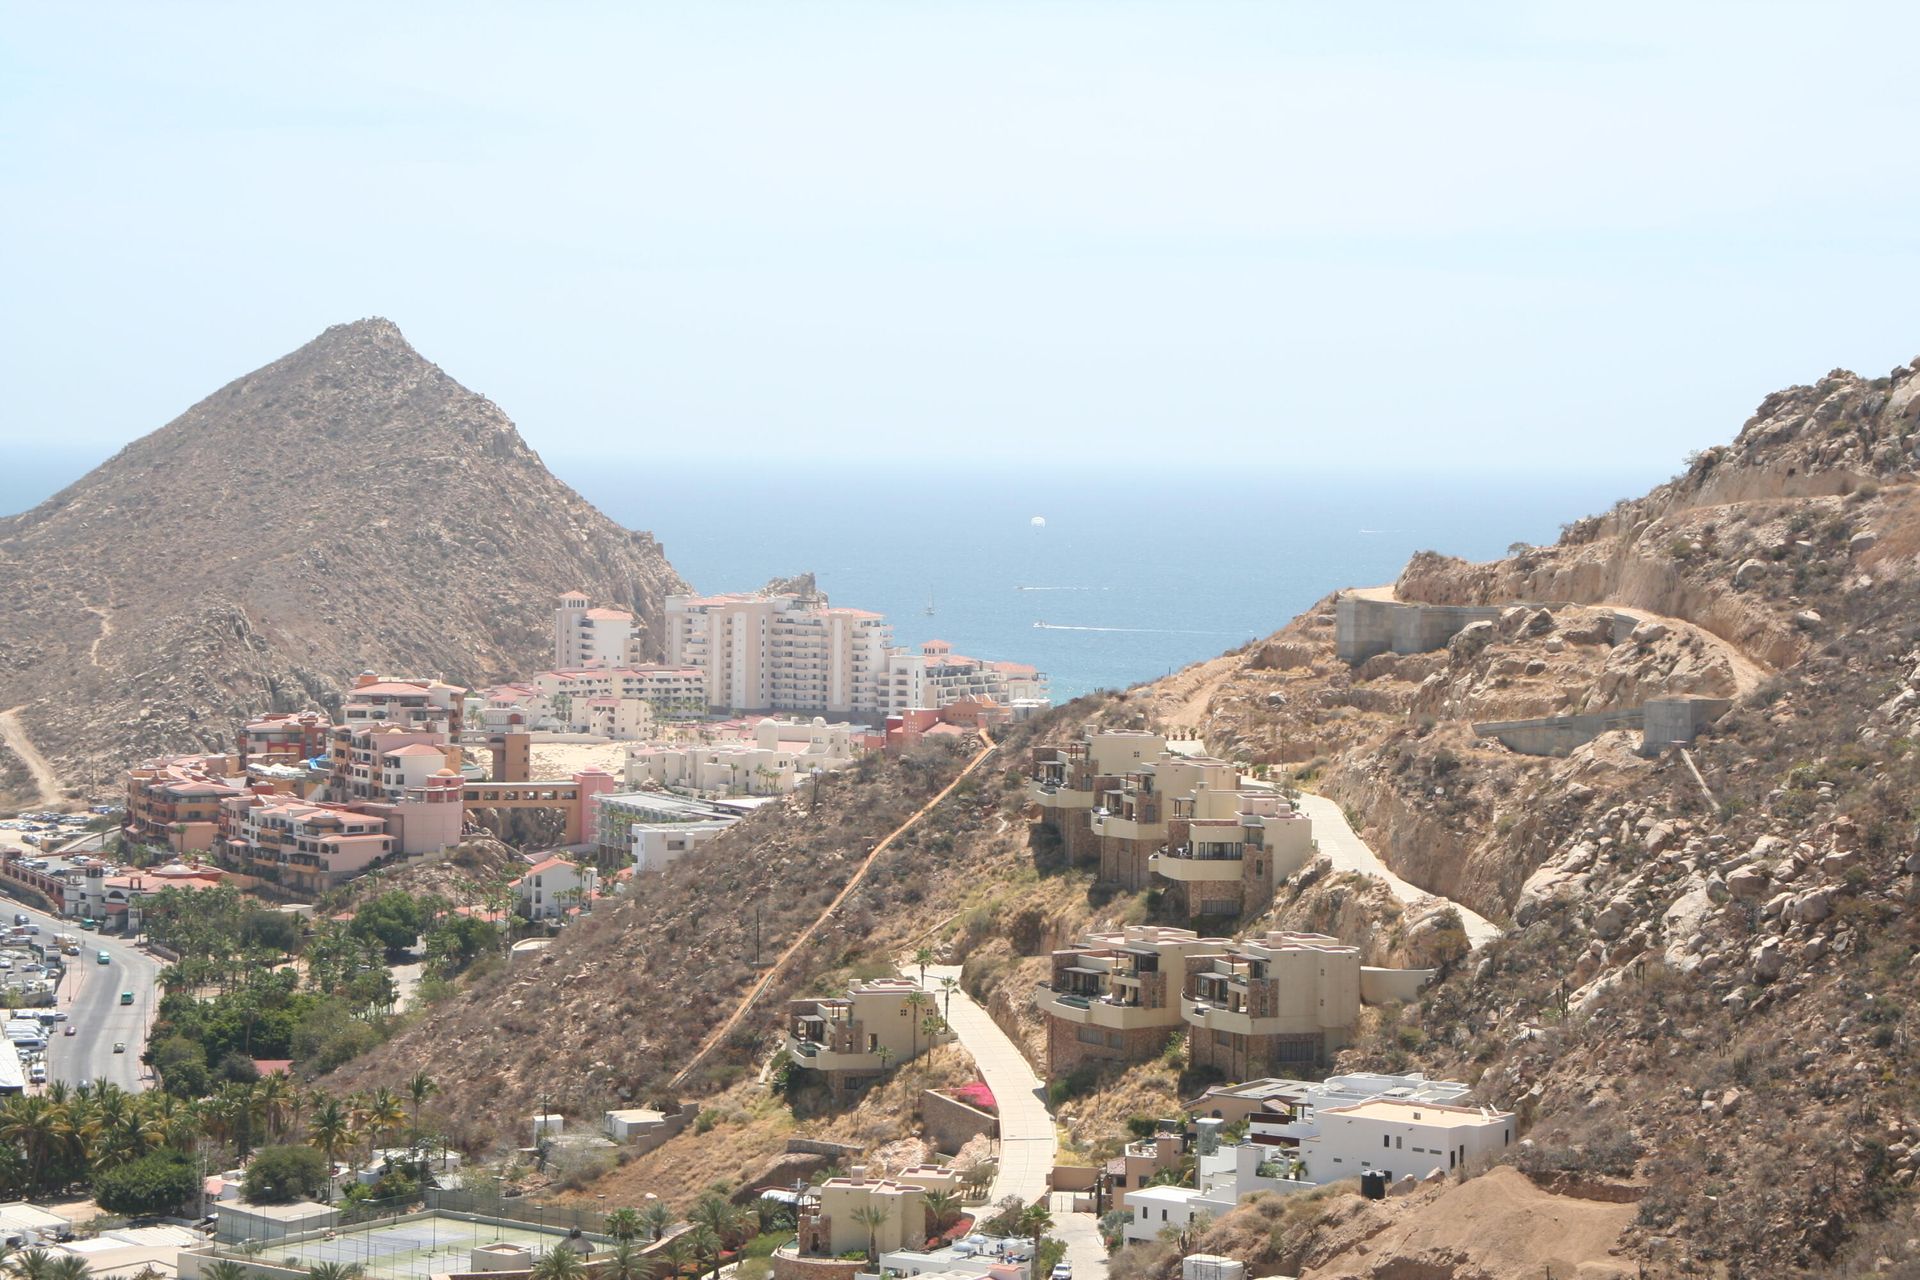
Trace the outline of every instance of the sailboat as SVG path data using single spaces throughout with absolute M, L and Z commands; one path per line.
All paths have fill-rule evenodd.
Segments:
M 933 593 L 930 589 L 928 602 L 924 610 L 924 615 L 930 617 L 935 616 L 936 610 Z

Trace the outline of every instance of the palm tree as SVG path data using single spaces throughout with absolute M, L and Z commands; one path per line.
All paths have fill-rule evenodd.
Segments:
M 940 1235 L 956 1222 L 960 1215 L 960 1201 L 958 1196 L 951 1191 L 935 1190 L 926 1193 L 923 1200 L 929 1221 L 929 1235 Z
M 14 1262 L 14 1273 L 22 1280 L 48 1280 L 55 1260 L 48 1250 L 36 1247 L 20 1255 Z
M 201 1280 L 249 1280 L 250 1270 L 241 1263 L 223 1259 L 201 1267 Z
M 694 1249 L 688 1238 L 690 1233 L 682 1232 L 667 1240 L 658 1252 L 657 1256 L 664 1259 L 670 1269 L 668 1275 L 670 1280 L 678 1280 L 688 1265 L 694 1259 Z
M 946 1031 L 946 1024 L 937 1014 L 929 1013 L 921 1020 L 919 1030 L 929 1037 L 930 1052 L 938 1037 Z M 925 1068 L 923 1060 L 922 1070 L 924 1075 Z
M 697 1223 L 683 1234 L 698 1261 L 698 1274 L 704 1276 L 711 1270 L 717 1270 L 724 1246 L 720 1235 L 706 1224 Z
M 919 1020 L 922 1015 L 921 1011 L 931 1003 L 930 997 L 918 991 L 908 993 L 904 1001 L 909 1011 L 910 1027 L 912 1039 L 912 1057 L 918 1057 L 918 1038 L 920 1029 Z
M 1050 1212 L 1044 1203 L 1036 1203 L 1023 1209 L 1018 1218 L 1018 1229 L 1032 1237 L 1036 1254 L 1039 1250 L 1042 1238 L 1047 1230 L 1054 1225 Z
M 406 1083 L 406 1090 L 411 1101 L 411 1119 L 413 1131 L 413 1146 L 417 1148 L 420 1142 L 421 1119 L 424 1103 L 439 1093 L 439 1085 L 423 1071 L 414 1074 Z
M 851 1215 L 854 1221 L 868 1230 L 868 1259 L 869 1265 L 877 1264 L 877 1235 L 879 1228 L 890 1222 L 890 1215 L 886 1207 L 870 1203 L 854 1210 Z
M 307 1280 L 356 1280 L 364 1272 L 360 1264 L 335 1261 L 326 1261 L 311 1266 L 307 1272 Z
M 653 1200 L 638 1212 L 638 1220 L 652 1241 L 658 1241 L 674 1223 L 673 1213 L 664 1201 Z
M 920 984 L 924 987 L 926 982 L 926 971 L 928 966 L 933 963 L 936 957 L 932 948 L 923 945 L 916 950 L 913 956 L 913 963 L 918 967 Z
M 307 1144 L 321 1150 L 327 1159 L 330 1179 L 339 1148 L 351 1142 L 353 1135 L 353 1122 L 350 1110 L 340 1099 L 321 1094 L 307 1122 Z
M 938 979 L 937 983 L 943 994 L 944 1004 L 943 1015 L 951 1023 L 951 1002 L 954 992 L 959 989 L 961 984 L 958 979 L 950 975 L 944 975 Z
M 48 1163 L 71 1131 L 67 1107 L 53 1104 L 44 1096 L 16 1096 L 8 1101 L 0 1113 L 0 1142 L 17 1144 L 27 1157 L 30 1187 L 39 1190 L 45 1178 Z
M 881 1045 L 875 1049 L 874 1053 L 879 1062 L 883 1074 L 887 1069 L 888 1065 L 894 1055 L 892 1050 L 885 1045 Z
M 656 1259 L 648 1256 L 630 1239 L 620 1239 L 604 1262 L 598 1274 L 599 1280 L 651 1280 L 661 1266 Z
M 290 1117 L 294 1101 L 294 1084 L 286 1073 L 277 1072 L 261 1078 L 255 1086 L 255 1100 L 270 1137 L 277 1140 Z
M 55 1260 L 48 1269 L 47 1280 L 91 1280 L 92 1274 L 91 1268 L 81 1256 L 68 1253 Z
M 399 1096 L 390 1089 L 383 1086 L 367 1096 L 360 1108 L 360 1119 L 365 1128 L 369 1143 L 369 1161 L 376 1142 L 383 1137 L 389 1137 L 407 1122 L 406 1110 Z
M 585 1267 L 577 1254 L 565 1244 L 558 1244 L 545 1251 L 532 1267 L 530 1274 L 533 1280 L 584 1280 L 586 1273 Z
M 629 1242 L 637 1238 L 643 1229 L 639 1213 L 631 1207 L 623 1207 L 607 1215 L 604 1224 L 605 1232 L 617 1241 Z

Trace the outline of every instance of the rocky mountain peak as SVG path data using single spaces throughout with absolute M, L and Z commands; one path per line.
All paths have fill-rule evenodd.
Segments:
M 499 407 L 461 385 L 411 346 L 392 321 L 375 317 L 331 327 L 295 351 L 221 388 L 30 512 L 0 522 L 0 580 L 23 619 L 0 643 L 0 705 L 15 707 L 38 748 L 64 767 L 89 752 L 110 768 L 141 754 L 221 744 L 239 716 L 324 702 L 353 673 L 369 666 L 482 680 L 523 673 L 546 661 L 552 598 L 570 587 L 651 618 L 665 593 L 683 586 L 650 535 L 621 529 L 548 471 Z

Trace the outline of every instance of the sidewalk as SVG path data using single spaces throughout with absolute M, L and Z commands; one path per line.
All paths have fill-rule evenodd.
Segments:
M 1065 1242 L 1076 1280 L 1099 1280 L 1107 1273 L 1107 1258 L 1093 1214 L 1070 1212 L 1071 1196 L 1050 1196 L 1050 1177 L 1058 1152 L 1054 1121 L 1045 1104 L 1045 1086 L 1012 1040 L 970 996 L 958 989 L 952 993 L 949 1013 L 948 995 L 938 986 L 941 977 L 959 978 L 959 966 L 928 966 L 923 984 L 993 1093 L 998 1109 L 1001 1138 L 997 1175 L 988 1195 L 993 1204 L 1012 1194 L 1027 1203 L 1046 1201 L 1054 1213 L 1054 1234 Z M 918 966 L 902 966 L 902 974 L 912 980 L 919 980 Z

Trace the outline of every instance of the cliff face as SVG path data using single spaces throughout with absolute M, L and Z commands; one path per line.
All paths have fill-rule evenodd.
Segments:
M 17 726 L 4 742 L 14 757 L 39 750 L 64 787 L 111 786 L 111 770 L 142 754 L 226 745 L 236 721 L 252 712 L 327 704 L 364 667 L 476 681 L 523 673 L 547 661 L 553 597 L 574 588 L 652 619 L 664 595 L 682 585 L 651 535 L 620 528 L 550 474 L 497 406 L 463 387 L 415 351 L 388 320 L 334 326 L 299 350 L 222 388 L 33 510 L 0 522 L 0 589 L 12 610 L 0 647 L 0 709 L 19 708 Z M 31 778 L 11 798 L 30 801 Z

